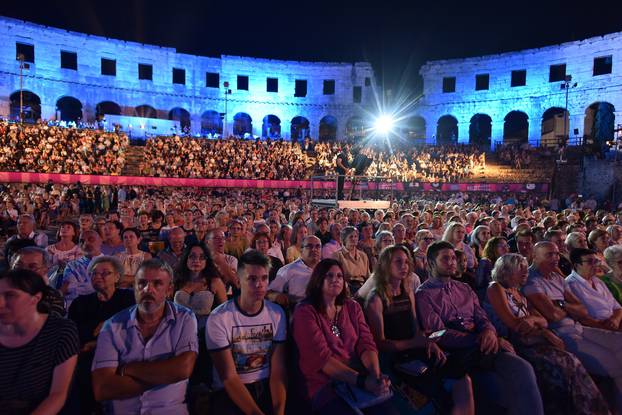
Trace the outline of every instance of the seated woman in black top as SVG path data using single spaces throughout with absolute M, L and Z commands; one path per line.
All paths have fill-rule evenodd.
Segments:
M 447 403 L 442 396 L 442 377 L 455 378 L 452 388 L 453 407 L 451 414 L 474 414 L 474 406 L 473 393 L 469 376 L 460 370 L 451 369 L 445 365 L 447 358 L 437 344 L 425 336 L 419 328 L 416 315 L 414 290 L 404 282 L 413 270 L 413 263 L 407 248 L 401 245 L 386 247 L 381 253 L 374 272 L 375 285 L 368 296 L 366 304 L 366 314 L 372 334 L 380 352 L 381 365 L 392 378 L 392 383 L 399 384 L 400 379 L 434 398 L 435 404 L 441 409 Z M 395 365 L 417 359 L 427 364 L 428 371 L 420 376 L 402 374 L 398 376 Z
M 0 412 L 14 414 L 57 414 L 64 405 L 76 364 L 79 344 L 75 324 L 54 314 L 49 314 L 42 300 L 47 287 L 42 278 L 33 271 L 18 269 L 0 274 L 0 354 Z
M 89 265 L 87 271 L 91 280 L 95 293 L 79 296 L 71 304 L 68 314 L 68 318 L 76 323 L 80 342 L 80 351 L 77 372 L 77 387 L 72 390 L 71 401 L 78 399 L 82 413 L 87 413 L 92 410 L 95 403 L 93 396 L 91 384 L 91 366 L 97 339 L 104 322 L 122 310 L 135 304 L 134 292 L 130 289 L 116 288 L 124 273 L 124 267 L 117 258 L 110 256 L 101 256 L 93 259 Z

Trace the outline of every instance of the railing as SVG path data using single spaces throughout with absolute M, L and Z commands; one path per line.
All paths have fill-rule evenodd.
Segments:
M 380 199 L 380 191 L 389 190 L 391 191 L 391 199 L 393 199 L 393 192 L 396 190 L 397 182 L 393 182 L 393 178 L 386 176 L 345 175 L 347 176 L 340 176 L 344 178 L 344 195 L 348 189 L 350 200 L 357 189 L 359 193 L 359 199 L 363 199 L 363 190 L 375 192 L 375 200 Z M 310 178 L 311 184 L 311 199 L 313 199 L 314 191 L 316 188 L 315 182 L 334 182 L 335 184 L 334 191 L 335 189 L 334 198 L 336 202 L 338 199 L 338 183 L 339 175 L 328 175 L 324 176 L 313 176 Z

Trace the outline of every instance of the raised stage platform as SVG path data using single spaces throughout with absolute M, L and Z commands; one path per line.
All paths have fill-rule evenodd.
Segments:
M 339 200 L 337 204 L 335 199 L 312 199 L 311 204 L 318 207 L 326 207 L 344 209 L 342 208 L 357 209 L 386 209 L 390 208 L 390 201 L 382 200 Z

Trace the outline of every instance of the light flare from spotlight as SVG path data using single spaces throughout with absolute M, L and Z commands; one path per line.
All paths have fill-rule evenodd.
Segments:
M 374 126 L 375 132 L 381 135 L 385 135 L 389 134 L 392 130 L 395 124 L 393 117 L 387 114 L 381 114 L 376 120 Z

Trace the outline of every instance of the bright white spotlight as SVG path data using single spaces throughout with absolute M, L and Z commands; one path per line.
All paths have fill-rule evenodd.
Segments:
M 382 115 L 376 119 L 375 125 L 375 129 L 377 133 L 384 135 L 388 134 L 391 130 L 393 126 L 394 122 L 393 118 L 389 115 L 384 114 Z

